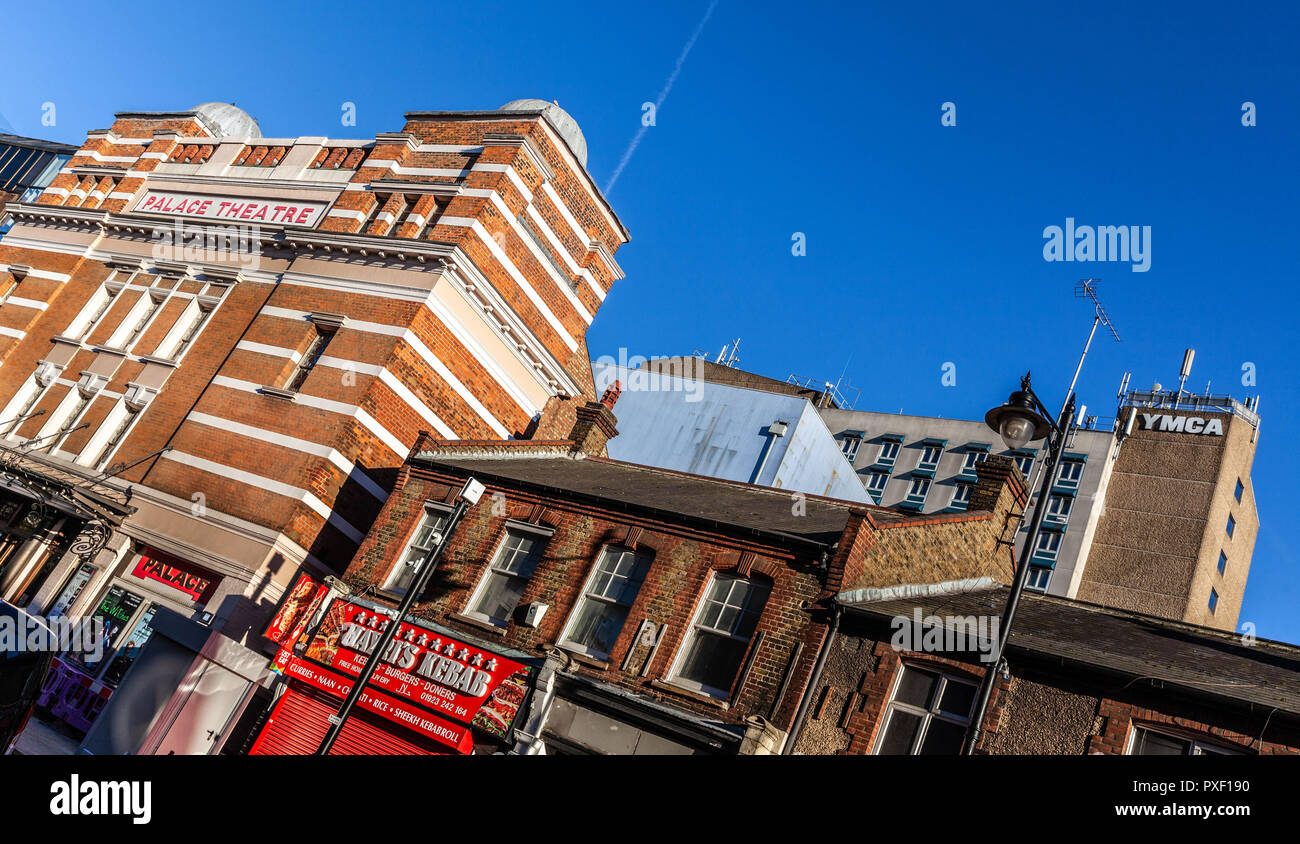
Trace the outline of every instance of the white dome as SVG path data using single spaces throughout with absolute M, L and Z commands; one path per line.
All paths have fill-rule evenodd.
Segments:
M 254 138 L 262 138 L 262 133 L 256 121 L 243 110 L 232 104 L 217 102 L 208 102 L 196 106 L 192 109 L 201 119 L 215 137 Z
M 581 165 L 585 168 L 587 164 L 587 143 L 578 123 L 563 109 L 555 103 L 537 99 L 518 99 L 501 106 L 499 111 L 542 111 L 567 144 Z

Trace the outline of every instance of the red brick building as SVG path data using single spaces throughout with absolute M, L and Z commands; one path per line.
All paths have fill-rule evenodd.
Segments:
M 1116 755 L 1300 754 L 1300 648 L 1209 628 L 1051 596 L 1026 594 L 1019 608 L 976 750 L 980 754 Z M 792 749 L 803 754 L 896 754 L 955 753 L 962 745 L 986 664 L 958 631 L 973 630 L 972 620 L 1000 617 L 1007 600 L 1007 587 L 986 587 L 909 596 L 849 594 L 839 599 L 841 617 Z M 921 630 L 937 634 L 927 641 Z
M 357 550 L 420 429 L 450 440 L 550 436 L 570 430 L 574 404 L 593 397 L 584 333 L 621 271 L 613 256 L 629 235 L 585 170 L 586 144 L 575 122 L 555 104 L 524 99 L 489 112 L 410 112 L 399 131 L 364 139 L 264 138 L 254 120 L 236 107 L 213 102 L 179 112 L 119 113 L 109 129 L 94 131 L 36 202 L 9 205 L 16 224 L 0 244 L 0 286 L 11 290 L 0 309 L 0 440 L 12 466 L 0 512 L 0 596 L 38 610 L 123 616 L 108 657 L 92 666 L 67 666 L 68 689 L 88 678 L 105 697 L 149 633 L 155 608 L 200 620 L 227 651 L 245 655 L 225 665 L 247 682 L 263 644 L 257 634 L 299 570 L 340 571 Z M 170 748 L 163 729 L 136 724 L 124 733 Z M 85 730 L 95 711 L 64 705 L 66 719 Z M 163 674 L 179 682 L 186 670 L 173 666 Z M 186 577 L 198 590 L 173 588 Z M 248 696 L 226 707 L 238 713 Z
M 981 464 L 981 482 L 968 514 L 915 517 L 884 509 L 623 463 L 599 456 L 615 427 L 611 397 L 583 407 L 567 440 L 525 443 L 455 442 L 429 437 L 421 440 L 400 472 L 393 493 L 344 576 L 355 604 L 380 617 L 400 600 L 419 560 L 445 526 L 457 494 L 470 476 L 487 485 L 487 493 L 450 534 L 435 577 L 406 620 L 426 636 L 466 643 L 466 651 L 497 654 L 534 667 L 531 695 L 517 713 L 508 742 L 478 747 L 522 753 L 780 753 L 827 635 L 828 600 L 842 589 L 942 579 L 1008 577 L 1012 510 L 1024 489 L 1009 462 Z M 308 707 L 302 681 L 289 677 L 287 695 L 263 732 L 278 731 L 274 752 L 303 752 L 324 734 L 329 706 Z M 412 745 L 420 742 L 408 730 L 362 714 L 364 724 Z M 386 738 L 379 747 L 401 753 Z

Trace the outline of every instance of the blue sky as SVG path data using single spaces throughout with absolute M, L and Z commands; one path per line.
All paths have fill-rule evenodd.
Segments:
M 1092 316 L 1071 294 L 1077 278 L 1095 276 L 1124 342 L 1099 336 L 1080 383 L 1081 402 L 1109 417 L 1121 375 L 1132 370 L 1134 386 L 1174 385 L 1184 347 L 1198 349 L 1189 388 L 1262 396 L 1263 427 L 1253 475 L 1262 523 L 1241 618 L 1266 637 L 1300 642 L 1295 550 L 1288 540 L 1300 461 L 1288 443 L 1300 436 L 1294 347 L 1296 140 L 1300 135 L 1296 9 L 1282 4 L 1075 4 L 1043 13 L 1040 3 L 834 4 L 718 1 L 609 198 L 634 237 L 618 256 L 629 276 L 612 292 L 589 335 L 592 355 L 691 353 L 741 338 L 741 365 L 756 372 L 844 380 L 862 391 L 858 408 L 973 418 L 1004 398 L 1026 368 L 1051 404 L 1060 403 Z M 604 186 L 641 125 L 643 103 L 657 100 L 711 4 L 694 0 L 652 4 L 424 3 L 390 17 L 356 3 L 223 3 L 218 14 L 177 17 L 171 4 L 133 4 L 130 13 L 103 14 L 98 4 L 62 3 L 66 20 L 94 20 L 92 39 L 78 49 L 17 51 L 0 95 L 0 115 L 17 133 L 77 142 L 124 110 L 185 108 L 207 100 L 234 101 L 258 118 L 267 136 L 366 137 L 399 129 L 408 110 L 492 108 L 519 97 L 555 98 L 580 122 L 589 143 L 591 175 Z M 1139 274 L 1123 263 L 1045 263 L 1042 230 L 1068 217 L 1081 224 L 1151 226 L 1151 269 Z M 5 11 L 7 27 L 32 45 L 59 33 L 58 15 L 25 3 Z M 344 102 L 357 105 L 357 127 L 339 125 Z M 955 102 L 957 126 L 940 126 L 943 102 Z M 1258 126 L 1241 126 L 1245 101 L 1255 102 Z M 956 387 L 940 383 L 946 362 L 956 364 Z M 1257 387 L 1241 385 L 1245 363 L 1253 363 Z M 806 237 L 806 256 L 791 254 L 795 232 Z M 40 123 L 46 102 L 55 104 L 55 126 Z

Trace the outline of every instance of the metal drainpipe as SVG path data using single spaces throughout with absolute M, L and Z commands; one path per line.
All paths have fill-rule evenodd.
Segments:
M 799 737 L 807 710 L 819 682 L 828 654 L 837 634 L 842 611 L 842 607 L 836 602 L 828 636 L 819 654 L 811 677 L 796 713 L 790 735 L 782 751 L 782 755 L 791 755 Z

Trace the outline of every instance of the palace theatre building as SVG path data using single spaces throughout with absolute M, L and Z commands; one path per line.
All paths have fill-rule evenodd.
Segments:
M 256 121 L 235 106 L 211 102 L 183 111 L 122 113 L 88 138 L 38 197 L 7 206 L 14 224 L 0 242 L 0 597 L 45 615 L 100 616 L 107 632 L 103 654 L 63 653 L 42 694 L 42 717 L 59 719 L 81 736 L 85 753 L 219 753 L 245 748 L 270 693 L 277 644 L 262 634 L 303 573 L 319 583 L 352 560 L 421 429 L 448 440 L 548 439 L 565 434 L 593 389 L 585 333 L 621 271 L 613 255 L 629 236 L 586 172 L 586 143 L 574 119 L 551 102 L 520 99 L 492 111 L 409 113 L 398 131 L 362 139 L 264 138 Z M 505 686 L 504 667 L 527 663 L 456 637 L 457 650 L 496 663 L 492 692 Z M 314 658 L 303 646 L 302 663 L 347 683 L 347 666 Z M 465 695 L 430 680 L 429 694 Z M 469 724 L 435 707 L 428 718 Z

